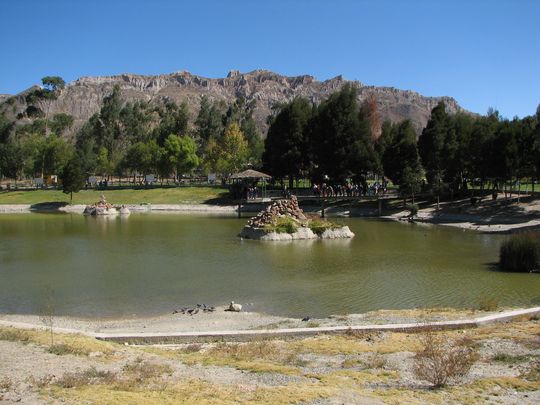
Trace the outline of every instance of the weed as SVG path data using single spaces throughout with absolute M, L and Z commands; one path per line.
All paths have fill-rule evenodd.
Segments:
M 28 380 L 29 384 L 37 388 L 43 388 L 49 386 L 52 382 L 56 376 L 49 374 L 46 375 L 41 377 L 37 379 L 31 376 Z
M 368 369 L 380 369 L 384 368 L 386 364 L 386 360 L 384 356 L 378 353 L 372 353 L 372 354 L 368 356 L 366 360 L 364 362 Z
M 466 375 L 478 357 L 476 351 L 469 347 L 461 345 L 458 341 L 453 341 L 446 335 L 428 330 L 420 337 L 423 345 L 422 349 L 417 352 L 414 359 L 414 367 L 413 372 L 419 379 L 427 381 L 437 388 L 445 386 L 449 381 Z
M 193 353 L 200 352 L 202 348 L 202 346 L 201 344 L 193 343 L 195 344 L 190 344 L 185 347 L 184 350 L 187 353 Z
M 13 386 L 14 385 L 12 380 L 8 377 L 4 377 L 0 379 L 0 392 L 8 392 Z
M 327 229 L 333 229 L 337 226 L 336 225 L 330 222 L 319 219 L 317 219 L 309 222 L 309 227 L 314 233 L 318 235 L 322 235 Z
M 520 355 L 515 355 L 517 356 L 507 354 L 505 353 L 496 353 L 492 358 L 493 361 L 511 364 L 522 363 L 528 360 L 528 356 Z
M 536 358 L 531 362 L 527 365 L 523 367 L 521 367 L 520 372 L 520 377 L 533 382 L 539 382 L 540 380 L 540 358 Z
M 86 354 L 86 353 L 75 347 L 68 345 L 64 343 L 56 343 L 58 344 L 51 345 L 47 350 L 49 353 L 57 355 L 69 355 L 67 354 L 75 355 L 79 355 Z
M 163 364 L 145 361 L 141 358 L 137 358 L 134 362 L 127 364 L 122 368 L 124 372 L 131 375 L 135 381 L 140 383 L 150 379 L 159 377 L 164 374 L 172 374 L 173 372 L 172 368 L 167 364 Z
M 98 370 L 94 367 L 92 367 L 82 372 L 66 373 L 54 383 L 61 388 L 70 388 L 79 387 L 91 384 L 110 384 L 116 381 L 116 374 L 109 371 Z

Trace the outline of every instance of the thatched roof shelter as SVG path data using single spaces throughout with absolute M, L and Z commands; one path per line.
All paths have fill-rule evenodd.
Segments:
M 230 179 L 235 180 L 251 179 L 266 180 L 271 178 L 272 176 L 269 175 L 252 169 L 249 169 L 238 173 L 236 173 L 230 176 Z

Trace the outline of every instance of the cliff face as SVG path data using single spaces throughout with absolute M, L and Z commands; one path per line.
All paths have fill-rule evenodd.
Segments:
M 75 119 L 75 124 L 71 131 L 76 131 L 85 121 L 100 109 L 103 97 L 110 93 L 115 85 L 120 85 L 122 96 L 125 100 L 148 100 L 170 99 L 178 103 L 185 101 L 188 105 L 193 120 L 198 112 L 200 97 L 205 94 L 212 100 L 223 100 L 230 104 L 237 96 L 255 102 L 254 116 L 264 137 L 266 133 L 266 120 L 274 103 L 287 101 L 298 95 L 318 103 L 343 86 L 347 81 L 340 76 L 322 82 L 309 75 L 291 77 L 285 76 L 265 70 L 258 70 L 244 74 L 237 71 L 231 71 L 226 78 L 210 79 L 183 72 L 153 76 L 147 76 L 132 74 L 98 77 L 83 77 L 67 85 L 58 99 L 50 105 L 50 115 L 61 112 L 72 115 Z M 445 100 L 448 112 L 453 113 L 463 110 L 452 97 L 425 97 L 415 92 L 386 87 L 365 86 L 359 82 L 353 82 L 358 88 L 360 102 L 371 95 L 375 95 L 382 120 L 398 121 L 406 118 L 411 119 L 418 133 L 423 129 L 430 115 L 431 109 L 441 100 Z M 16 96 L 15 110 L 22 111 L 25 107 L 23 92 Z

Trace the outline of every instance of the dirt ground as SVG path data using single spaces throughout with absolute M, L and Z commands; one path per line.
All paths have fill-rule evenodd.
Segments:
M 196 403 L 221 404 L 253 403 L 268 404 L 417 404 L 457 403 L 540 404 L 540 321 L 536 316 L 509 323 L 459 331 L 421 333 L 417 334 L 384 332 L 335 336 L 322 335 L 309 338 L 286 340 L 256 340 L 245 343 L 229 343 L 223 342 L 160 346 L 129 346 L 99 341 L 80 335 L 53 333 L 53 343 L 49 332 L 0 327 L 0 400 L 9 403 L 39 404 L 44 403 L 103 404 L 133 403 L 156 404 Z M 414 372 L 419 357 L 432 337 L 445 356 L 457 347 L 471 354 L 472 367 L 461 377 L 450 380 L 446 386 L 437 389 Z M 408 319 L 414 316 L 419 320 L 434 316 L 430 311 L 424 317 L 422 311 L 398 313 L 393 311 L 380 318 Z M 371 322 L 377 319 L 372 313 Z

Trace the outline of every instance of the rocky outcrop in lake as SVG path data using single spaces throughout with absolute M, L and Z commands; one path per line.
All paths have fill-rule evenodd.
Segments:
M 242 230 L 239 236 L 242 238 L 259 240 L 276 241 L 304 240 L 309 239 L 337 239 L 350 238 L 354 237 L 354 233 L 350 230 L 348 226 L 338 226 L 320 218 L 307 218 L 298 204 L 298 200 L 295 196 L 291 196 L 291 198 L 274 201 L 254 217 L 249 220 Z

